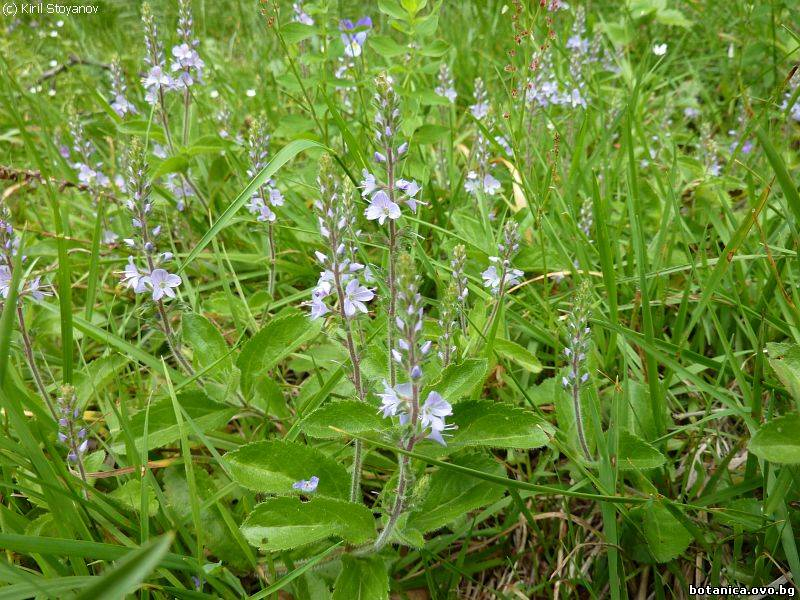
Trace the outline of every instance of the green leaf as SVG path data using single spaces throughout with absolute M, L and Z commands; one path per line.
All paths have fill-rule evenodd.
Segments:
M 430 44 L 423 45 L 419 50 L 419 53 L 425 56 L 434 57 L 438 57 L 447 53 L 450 48 L 449 44 L 443 40 L 436 40 Z
M 181 265 L 179 272 L 183 271 L 203 250 L 219 232 L 229 224 L 235 215 L 252 196 L 253 192 L 259 188 L 266 181 L 275 175 L 278 170 L 300 153 L 311 148 L 316 148 L 324 150 L 330 149 L 316 141 L 305 139 L 299 139 L 291 142 L 281 149 L 265 167 L 258 173 L 233 201 L 214 224 L 208 230 L 197 244 L 189 253 Z
M 749 442 L 748 449 L 761 459 L 780 464 L 800 464 L 800 414 L 794 413 L 776 418 L 762 425 Z
M 228 355 L 230 351 L 226 342 L 219 330 L 207 319 L 201 315 L 193 313 L 187 313 L 182 316 L 182 337 L 193 352 L 194 361 L 201 371 L 214 365 L 208 372 L 213 374 L 222 371 L 230 371 L 233 363 Z
M 292 22 L 281 27 L 280 32 L 287 44 L 295 44 L 303 41 L 314 35 L 315 31 L 314 27 L 297 22 Z
M 348 498 L 350 485 L 348 473 L 344 467 L 318 449 L 300 443 L 283 440 L 270 440 L 247 444 L 225 455 L 233 479 L 243 486 L 256 492 L 286 495 L 299 495 L 298 491 L 292 488 L 293 483 L 316 476 L 320 479 L 315 495 L 339 498 Z
M 441 125 L 431 124 L 426 124 L 417 129 L 414 133 L 413 141 L 419 144 L 433 144 L 439 142 L 448 137 L 450 133 L 450 129 Z
M 342 569 L 334 584 L 333 600 L 388 600 L 389 581 L 386 567 L 381 557 L 357 558 L 346 554 L 342 559 Z
M 643 533 L 649 549 L 656 561 L 661 563 L 670 561 L 680 555 L 689 545 L 692 539 L 691 535 L 669 510 L 662 503 L 652 502 L 644 507 L 643 516 Z
M 406 527 L 424 532 L 436 530 L 463 516 L 468 512 L 491 503 L 502 497 L 505 492 L 503 487 L 451 470 L 439 469 L 427 480 L 422 480 L 423 489 L 418 491 L 419 503 L 416 510 L 409 517 Z M 470 454 L 451 461 L 455 464 L 497 476 L 504 476 L 504 467 L 488 455 L 481 454 Z
M 795 344 L 781 343 L 767 343 L 768 359 L 769 363 L 781 381 L 795 400 L 800 402 L 800 346 Z
M 312 321 L 305 315 L 295 312 L 272 320 L 245 344 L 237 361 L 237 365 L 242 372 L 242 389 L 245 394 L 249 394 L 258 377 L 263 377 L 285 357 L 318 334 L 320 329 L 320 322 Z
M 398 4 L 396 0 L 378 0 L 378 7 L 381 12 L 389 16 L 397 19 L 404 20 L 407 18 L 407 12 Z
M 452 364 L 445 368 L 440 377 L 426 387 L 424 395 L 429 391 L 435 389 L 447 402 L 454 403 L 463 397 L 468 395 L 485 380 L 488 370 L 488 360 L 471 358 L 456 364 Z
M 553 430 L 551 426 L 531 412 L 502 402 L 480 400 L 460 403 L 455 409 L 451 422 L 458 427 L 452 438 L 448 440 L 448 447 L 453 449 L 469 446 L 528 449 L 543 446 L 548 442 L 547 432 Z
M 145 420 L 149 418 L 147 437 L 147 450 L 162 447 L 180 439 L 180 431 L 171 399 L 166 398 L 150 406 L 148 415 L 147 409 L 143 409 L 132 415 L 127 430 L 134 436 L 137 449 L 143 452 Z M 237 409 L 213 401 L 200 392 L 192 391 L 179 394 L 176 400 L 201 431 L 210 431 L 226 425 L 237 411 Z M 125 452 L 125 444 L 118 439 L 111 447 L 113 452 L 120 453 Z
M 618 467 L 623 470 L 636 470 L 657 468 L 665 463 L 666 459 L 657 449 L 647 442 L 634 434 L 622 429 L 619 434 L 619 443 L 617 461 Z
M 532 373 L 538 373 L 542 371 L 542 365 L 534 355 L 525 348 L 518 344 L 509 340 L 499 339 L 495 339 L 493 346 L 498 355 L 517 364 Z
M 664 9 L 658 11 L 656 14 L 656 21 L 664 25 L 671 26 L 677 26 L 686 28 L 690 28 L 694 23 L 685 16 L 682 12 L 676 9 Z
M 157 566 L 166 553 L 173 539 L 173 535 L 170 533 L 153 540 L 130 553 L 119 561 L 112 569 L 105 574 L 94 578 L 94 582 L 83 589 L 76 599 L 93 600 L 97 598 L 118 599 L 123 599 L 136 590 Z
M 375 536 L 375 523 L 371 511 L 363 505 L 330 498 L 316 497 L 306 502 L 290 497 L 275 497 L 257 505 L 240 529 L 248 542 L 266 551 L 288 550 L 335 536 L 343 539 L 352 544 L 364 544 Z
M 407 52 L 407 48 L 388 36 L 380 35 L 377 35 L 368 37 L 368 43 L 377 53 L 386 58 L 392 58 L 403 54 Z
M 381 418 L 373 405 L 355 400 L 340 400 L 327 403 L 310 414 L 301 424 L 301 430 L 311 437 L 323 439 L 332 439 L 341 437 L 345 435 L 331 429 L 332 426 L 352 434 L 362 434 L 386 430 L 389 426 L 389 421 Z
M 151 177 L 153 181 L 169 173 L 184 172 L 189 167 L 189 162 L 186 156 L 182 155 L 176 155 L 163 160 L 152 172 Z
M 119 501 L 129 509 L 139 513 L 141 508 L 142 480 L 137 478 L 128 481 L 112 492 L 109 496 Z M 147 487 L 147 510 L 148 516 L 152 517 L 157 514 L 159 507 L 159 503 L 152 487 Z

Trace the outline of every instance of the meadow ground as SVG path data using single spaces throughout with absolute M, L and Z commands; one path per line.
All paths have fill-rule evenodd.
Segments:
M 402 0 L 289 2 L 155 1 L 151 4 L 99 1 L 3 5 L 0 21 L 0 374 L 0 598 L 427 598 L 687 598 L 691 593 L 792 596 L 800 573 L 797 539 L 800 492 L 800 297 L 798 290 L 800 95 L 800 6 L 788 1 L 629 0 L 620 2 Z

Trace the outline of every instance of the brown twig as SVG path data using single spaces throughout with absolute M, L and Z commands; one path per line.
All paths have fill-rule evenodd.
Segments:
M 37 80 L 37 84 L 55 77 L 66 71 L 73 66 L 92 66 L 108 70 L 110 69 L 110 65 L 80 58 L 76 55 L 72 54 L 65 63 L 56 66 L 43 72 L 41 76 Z

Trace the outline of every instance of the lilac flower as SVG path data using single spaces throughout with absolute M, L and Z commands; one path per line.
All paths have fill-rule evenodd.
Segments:
M 519 249 L 519 234 L 517 221 L 509 220 L 505 224 L 503 232 L 503 241 L 497 245 L 501 255 L 488 258 L 493 263 L 481 275 L 484 281 L 484 285 L 493 293 L 501 297 L 509 287 L 519 285 L 520 279 L 524 274 L 521 270 L 511 267 L 511 260 Z
M 349 317 L 355 316 L 357 310 L 363 313 L 368 313 L 366 305 L 364 303 L 374 299 L 374 292 L 370 289 L 361 285 L 357 279 L 351 279 L 348 283 L 345 289 L 344 308 L 345 314 Z
M 294 2 L 292 6 L 293 10 L 293 21 L 309 26 L 313 26 L 314 22 L 313 18 L 304 11 L 302 3 L 298 2 Z
M 176 207 L 179 212 L 183 212 L 191 198 L 195 195 L 190 183 L 179 175 L 171 172 L 167 177 L 164 186 L 172 195 L 176 201 Z
M 481 120 L 488 115 L 490 107 L 488 101 L 488 94 L 484 83 L 481 78 L 476 78 L 474 84 L 474 93 L 475 103 L 470 106 L 470 111 L 474 118 Z
M 146 291 L 146 283 L 144 280 L 148 273 L 143 272 L 142 273 L 136 265 L 132 256 L 128 256 L 128 262 L 122 274 L 122 280 L 125 285 L 137 294 L 142 293 Z
M 373 290 L 361 285 L 357 275 L 365 266 L 354 261 L 355 252 L 346 236 L 354 222 L 351 202 L 349 198 L 351 187 L 343 191 L 332 170 L 330 160 L 326 158 L 323 163 L 318 180 L 320 186 L 321 198 L 314 204 L 318 217 L 319 229 L 328 246 L 329 255 L 318 251 L 314 254 L 325 269 L 321 274 L 316 286 L 312 292 L 311 311 L 310 318 L 315 319 L 329 313 L 324 300 L 335 292 L 339 303 L 340 316 L 348 327 L 346 320 L 362 313 L 368 313 L 365 303 L 375 298 Z
M 150 274 L 143 277 L 142 281 L 152 289 L 152 300 L 157 301 L 164 297 L 172 298 L 176 297 L 174 289 L 181 285 L 182 281 L 181 277 L 175 274 L 171 274 L 164 269 L 158 268 L 153 270 Z
M 418 204 L 424 204 L 415 198 L 421 188 L 417 182 L 413 180 L 409 181 L 404 179 L 398 179 L 395 186 L 405 195 L 402 200 L 409 208 L 412 212 L 416 213 L 416 211 Z
M 375 176 L 366 169 L 362 169 L 362 175 L 364 178 L 361 182 L 362 196 L 367 196 L 373 193 L 378 187 Z
M 368 220 L 378 220 L 379 224 L 383 225 L 387 218 L 394 220 L 399 218 L 401 215 L 400 207 L 394 202 L 390 200 L 388 195 L 383 190 L 379 190 L 372 198 L 369 205 L 365 210 L 365 215 Z
M 59 428 L 58 435 L 59 441 L 66 446 L 68 462 L 77 466 L 81 478 L 86 482 L 86 476 L 83 465 L 83 455 L 88 451 L 89 441 L 86 428 L 79 425 L 79 420 L 81 416 L 81 412 L 77 405 L 77 399 L 72 388 L 65 386 L 63 397 L 58 398 L 56 414 Z
M 12 280 L 12 275 L 10 267 L 7 265 L 0 265 L 0 297 L 8 298 L 9 293 Z
M 111 107 L 118 116 L 122 118 L 129 114 L 137 114 L 137 108 L 126 98 L 126 84 L 119 60 L 116 58 L 110 63 L 110 72 L 112 83 L 112 91 L 111 89 L 112 98 L 110 103 Z
M 382 412 L 384 418 L 399 416 L 403 419 L 403 415 L 407 415 L 409 401 L 412 395 L 412 387 L 410 383 L 399 384 L 393 389 L 384 379 L 383 383 L 384 387 L 384 392 L 377 395 L 382 399 L 382 404 L 378 412 Z
M 370 17 L 363 17 L 354 25 L 350 19 L 344 19 L 340 21 L 339 28 L 342 33 L 340 37 L 345 48 L 344 52 L 347 57 L 356 58 L 360 56 L 362 52 L 362 48 L 366 40 L 368 32 L 372 27 L 372 22 Z
M 454 425 L 446 425 L 445 418 L 453 414 L 452 407 L 438 392 L 431 391 L 428 395 L 424 403 L 421 408 L 419 418 L 422 429 L 431 429 L 426 437 L 435 441 L 443 446 L 446 445 L 443 435 L 444 431 L 454 428 Z
M 438 78 L 438 84 L 434 91 L 438 95 L 447 99 L 454 104 L 457 98 L 457 93 L 454 86 L 453 76 L 447 63 L 443 63 L 440 67 Z
M 142 82 L 146 90 L 145 100 L 151 105 L 156 104 L 159 100 L 159 91 L 169 91 L 175 89 L 176 84 L 172 77 L 164 71 L 163 65 L 153 65 L 147 72 Z
M 175 72 L 179 72 L 175 83 L 177 87 L 189 88 L 195 83 L 202 83 L 202 72 L 205 65 L 196 50 L 199 42 L 193 35 L 193 18 L 191 10 L 190 0 L 179 0 L 179 11 L 177 32 L 181 43 L 174 46 L 171 51 L 173 59 L 171 70 Z
M 292 488 L 301 492 L 306 493 L 311 493 L 315 492 L 318 486 L 319 481 L 319 477 L 315 476 L 311 476 L 309 480 L 301 480 L 296 482 L 292 484 Z
M 160 102 L 163 94 L 176 88 L 176 83 L 165 71 L 165 62 L 163 48 L 159 39 L 157 27 L 149 5 L 146 3 L 142 5 L 142 18 L 144 27 L 146 52 L 145 62 L 148 66 L 147 72 L 142 82 L 146 92 L 145 99 L 149 104 L 154 105 Z

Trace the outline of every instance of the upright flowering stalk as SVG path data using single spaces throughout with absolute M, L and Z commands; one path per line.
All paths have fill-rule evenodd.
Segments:
M 491 315 L 487 323 L 486 333 L 494 320 L 508 288 L 519 284 L 524 273 L 520 270 L 513 267 L 511 261 L 518 251 L 520 238 L 518 225 L 516 221 L 510 220 L 505 223 L 503 231 L 503 241 L 498 244 L 499 256 L 494 256 L 489 258 L 491 265 L 481 274 L 484 284 L 497 299 Z
M 474 94 L 475 103 L 470 106 L 470 111 L 474 118 L 481 120 L 485 118 L 489 114 L 490 106 L 488 100 L 488 94 L 483 79 L 479 77 L 474 80 Z
M 145 2 L 142 6 L 142 15 L 146 52 L 145 61 L 147 68 L 146 73 L 142 81 L 145 91 L 145 99 L 152 106 L 157 105 L 170 149 L 174 154 L 174 148 L 170 133 L 168 117 L 165 102 L 165 94 L 177 88 L 177 84 L 166 70 L 165 60 L 163 47 L 159 38 L 157 26 L 149 4 Z
M 399 101 L 388 75 L 384 74 L 376 79 L 376 92 L 374 100 L 376 110 L 375 121 L 375 138 L 378 149 L 374 154 L 375 163 L 385 166 L 385 179 L 381 179 L 367 170 L 363 171 L 362 196 L 370 198 L 365 214 L 367 220 L 376 220 L 381 227 L 388 219 L 388 248 L 389 256 L 388 281 L 389 293 L 387 339 L 387 345 L 390 350 L 393 346 L 393 329 L 395 325 L 396 301 L 396 261 L 398 234 L 396 221 L 402 215 L 400 205 L 404 204 L 414 213 L 420 201 L 416 199 L 421 189 L 417 182 L 412 180 L 398 179 L 396 175 L 399 162 L 408 150 L 408 143 L 399 139 L 399 130 L 401 119 Z M 393 386 L 396 381 L 396 369 L 394 363 L 389 359 L 390 382 Z
M 62 390 L 62 396 L 58 398 L 58 415 L 57 419 L 59 428 L 58 435 L 59 441 L 67 447 L 67 461 L 69 466 L 75 465 L 83 482 L 87 484 L 87 477 L 83 461 L 83 457 L 88 448 L 89 442 L 86 428 L 80 424 L 80 411 L 77 405 L 77 399 L 72 386 L 64 386 Z
M 457 97 L 457 93 L 454 87 L 454 81 L 452 73 L 447 63 L 442 63 L 438 75 L 438 84 L 434 91 L 438 95 L 447 99 L 451 103 L 455 103 Z
M 51 294 L 42 289 L 40 277 L 36 277 L 23 285 L 19 291 L 16 311 L 23 344 L 24 354 L 38 391 L 53 417 L 57 419 L 57 414 L 34 358 L 32 342 L 26 324 L 22 302 L 26 298 L 30 298 L 37 302 L 42 300 L 44 296 Z M 0 212 L 0 300 L 7 299 L 11 291 L 15 258 L 19 251 L 19 240 L 16 236 L 7 209 L 3 208 Z M 19 257 L 24 260 L 24 256 Z
M 176 73 L 175 84 L 178 89 L 182 88 L 184 92 L 184 108 L 183 141 L 184 146 L 188 143 L 189 123 L 189 111 L 191 99 L 191 87 L 195 84 L 202 84 L 202 72 L 205 65 L 195 48 L 199 45 L 199 40 L 193 37 L 193 18 L 191 10 L 190 0 L 179 0 L 179 10 L 177 32 L 180 43 L 174 46 L 171 51 L 173 59 L 171 70 Z
M 454 342 L 454 338 L 457 327 L 458 309 L 456 284 L 452 280 L 442 298 L 440 305 L 438 323 L 440 330 L 440 335 L 438 343 L 438 356 L 441 361 L 443 368 L 446 368 L 452 361 L 457 349 Z
M 100 189 L 110 186 L 110 180 L 100 169 L 102 162 L 98 161 L 95 156 L 97 150 L 93 143 L 85 136 L 83 125 L 77 117 L 73 117 L 70 121 L 69 128 L 73 142 L 71 152 L 67 156 L 74 156 L 75 160 L 71 165 L 77 173 L 78 180 L 88 188 L 96 199 Z
M 310 319 L 317 319 L 330 312 L 328 305 L 329 298 L 334 302 L 345 337 L 345 342 L 352 367 L 351 378 L 360 402 L 366 399 L 366 390 L 361 371 L 360 357 L 356 347 L 352 322 L 359 314 L 368 313 L 366 303 L 374 299 L 374 291 L 361 284 L 358 275 L 364 266 L 351 261 L 348 255 L 345 235 L 350 225 L 348 218 L 347 203 L 342 195 L 342 190 L 333 169 L 330 158 L 326 155 L 322 157 L 318 182 L 321 196 L 315 203 L 320 232 L 325 242 L 327 253 L 317 252 L 316 256 L 324 269 L 312 294 Z M 362 445 L 360 440 L 355 440 L 353 469 L 351 481 L 351 501 L 357 501 L 360 496 L 360 483 L 362 459 Z
M 272 208 L 284 205 L 284 199 L 282 194 L 277 188 L 274 180 L 270 179 L 256 190 L 248 205 L 250 212 L 255 215 L 258 221 L 267 223 L 269 244 L 270 261 L 268 287 L 270 297 L 274 296 L 276 259 L 276 251 L 274 233 L 274 224 L 277 217 Z M 265 117 L 261 116 L 255 120 L 249 132 L 248 139 L 248 154 L 250 162 L 250 167 L 247 171 L 247 175 L 252 179 L 268 164 L 270 137 L 267 130 Z
M 453 257 L 450 264 L 452 271 L 452 281 L 454 289 L 454 299 L 457 309 L 460 327 L 463 334 L 466 334 L 466 301 L 469 292 L 467 284 L 467 278 L 465 273 L 466 255 L 466 250 L 464 244 L 457 244 L 453 250 Z
M 127 191 L 129 195 L 126 205 L 131 214 L 131 222 L 133 229 L 133 236 L 123 240 L 134 254 L 128 256 L 128 262 L 121 276 L 123 283 L 137 294 L 150 294 L 155 306 L 168 344 L 175 358 L 188 374 L 193 374 L 193 368 L 181 353 L 178 342 L 167 315 L 165 301 L 176 298 L 176 289 L 183 283 L 179 275 L 168 272 L 164 267 L 173 257 L 169 252 L 159 253 L 156 244 L 162 229 L 161 225 L 152 225 L 151 220 L 152 214 L 151 187 L 148 178 L 148 167 L 143 149 L 136 139 L 129 152 Z
M 438 78 L 438 84 L 433 91 L 439 96 L 447 99 L 451 105 L 454 105 L 457 98 L 457 93 L 454 87 L 454 81 L 452 73 L 447 63 L 443 62 L 440 67 Z M 442 180 L 444 186 L 449 185 L 449 179 L 448 166 L 445 159 L 446 147 L 447 142 L 443 141 L 438 147 L 439 166 Z M 439 109 L 441 121 L 445 123 L 449 121 L 449 116 L 452 109 L 441 105 Z
M 427 438 L 446 446 L 444 436 L 446 431 L 454 429 L 444 421 L 452 412 L 452 406 L 437 392 L 431 391 L 421 403 L 423 366 L 433 342 L 423 340 L 422 334 L 424 314 L 423 299 L 419 292 L 420 277 L 415 273 L 413 261 L 409 255 L 403 255 L 399 268 L 396 324 L 398 329 L 397 345 L 392 349 L 392 359 L 400 365 L 408 381 L 393 386 L 384 381 L 384 392 L 378 395 L 383 399 L 380 411 L 384 418 L 398 418 L 399 424 L 404 428 L 400 444 L 402 448 L 410 452 L 420 440 Z M 375 544 L 376 551 L 386 545 L 404 509 L 409 481 L 409 456 L 403 453 L 399 458 L 397 494 L 386 524 Z
M 501 191 L 501 183 L 491 174 L 489 141 L 484 134 L 482 129 L 478 127 L 472 151 L 473 168 L 467 174 L 464 185 L 465 190 L 471 195 L 477 197 L 481 195 L 492 196 Z M 483 101 L 471 107 L 472 114 L 479 120 L 484 120 L 490 110 L 487 101 Z M 476 100 L 479 95 L 485 96 L 485 89 L 482 85 L 482 80 L 478 79 L 476 83 Z M 486 128 L 491 131 L 493 124 L 492 119 L 486 119 Z M 477 83 L 481 81 L 480 88 Z
M 111 61 L 109 70 L 111 81 L 111 99 L 110 103 L 111 107 L 121 119 L 130 114 L 137 114 L 137 109 L 128 99 L 126 95 L 127 87 L 119 59 L 116 57 Z
M 583 202 L 580 209 L 578 226 L 583 233 L 589 240 L 591 244 L 592 240 L 593 212 L 592 204 L 591 200 L 587 198 Z
M 562 379 L 562 385 L 571 395 L 575 416 L 579 442 L 584 456 L 587 460 L 591 460 L 591 454 L 587 443 L 581 402 L 581 390 L 589 379 L 589 373 L 586 369 L 586 355 L 590 342 L 590 329 L 588 325 L 588 320 L 590 296 L 588 283 L 584 282 L 578 290 L 572 310 L 568 317 L 567 329 L 568 343 L 563 352 L 568 360 L 567 373 Z

